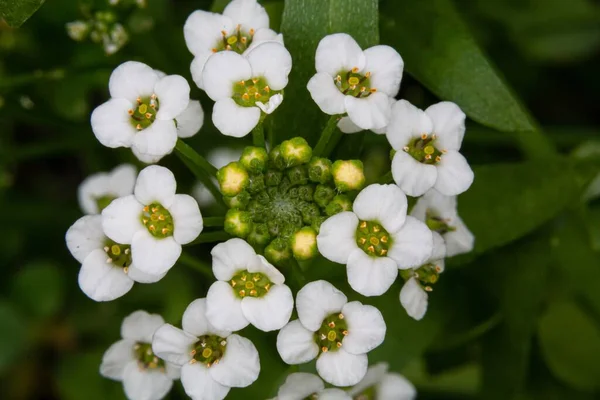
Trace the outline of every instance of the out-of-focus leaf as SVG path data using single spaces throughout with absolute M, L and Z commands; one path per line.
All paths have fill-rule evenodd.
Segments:
M 64 297 L 64 276 L 62 270 L 52 264 L 46 263 L 34 263 L 25 266 L 14 278 L 12 286 L 12 298 L 30 315 L 41 318 L 51 316 L 58 312 L 63 305 Z
M 539 322 L 538 331 L 542 352 L 548 366 L 556 377 L 579 389 L 591 391 L 600 388 L 600 370 L 597 365 L 600 358 L 600 331 L 591 319 L 578 307 L 570 301 L 557 301 L 550 306 Z
M 26 328 L 24 323 L 18 313 L 11 304 L 5 301 L 0 301 L 0 372 L 2 372 L 11 364 L 24 348 L 26 341 Z
M 416 360 L 408 365 L 401 371 L 403 375 L 422 391 L 441 393 L 445 396 L 452 394 L 458 397 L 455 398 L 463 398 L 476 395 L 481 379 L 481 367 L 476 364 L 470 364 L 455 368 L 436 376 L 430 376 L 427 372 L 425 366 L 421 360 Z
M 2 16 L 8 25 L 15 28 L 20 26 L 35 13 L 44 2 L 46 0 L 0 0 L 0 16 Z

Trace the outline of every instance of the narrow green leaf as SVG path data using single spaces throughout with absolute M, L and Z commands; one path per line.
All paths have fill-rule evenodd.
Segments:
M 16 28 L 20 26 L 36 12 L 46 0 L 0 0 L 0 14 L 9 26 Z

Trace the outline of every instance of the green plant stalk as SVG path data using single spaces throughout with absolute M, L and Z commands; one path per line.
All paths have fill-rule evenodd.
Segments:
M 204 217 L 203 220 L 204 227 L 223 227 L 225 218 L 223 217 Z
M 193 241 L 186 245 L 189 246 L 198 244 L 211 243 L 223 241 L 230 239 L 231 237 L 227 232 L 223 231 L 215 231 L 213 232 L 206 232 L 202 233 Z
M 178 262 L 194 269 L 198 271 L 210 279 L 214 279 L 211 267 L 210 266 L 187 253 L 182 253 L 179 258 Z
M 327 157 L 341 138 L 342 132 L 337 129 L 337 124 L 342 116 L 340 115 L 332 115 L 329 119 L 325 127 L 322 132 L 320 137 L 316 145 L 313 150 L 313 156 L 322 156 Z
M 264 126 L 262 121 L 260 121 L 252 131 L 253 143 L 254 146 L 259 147 L 265 148 Z

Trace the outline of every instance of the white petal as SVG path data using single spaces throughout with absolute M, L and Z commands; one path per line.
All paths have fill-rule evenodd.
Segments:
M 337 125 L 341 132 L 349 134 L 356 133 L 362 131 L 363 129 L 359 127 L 355 124 L 352 121 L 349 117 L 342 117 L 338 123 L 338 125 Z
M 165 373 L 158 370 L 140 369 L 136 362 L 132 362 L 127 365 L 124 372 L 123 384 L 125 393 L 128 399 L 135 400 L 159 400 L 166 396 L 171 389 L 173 382 Z
M 211 376 L 208 368 L 207 368 L 201 363 L 196 363 L 192 364 L 187 364 L 182 367 L 181 374 L 181 381 L 187 395 L 194 400 L 221 400 L 225 398 L 229 392 L 230 388 L 215 381 Z
M 393 178 L 396 183 L 407 195 L 415 197 L 423 194 L 435 185 L 438 174 L 438 169 L 433 165 L 429 165 L 420 163 L 407 153 L 400 149 L 395 153 L 391 166 Z
M 190 353 L 194 344 L 198 341 L 198 338 L 188 333 L 169 324 L 165 324 L 157 329 L 153 336 L 152 345 L 152 349 L 155 355 L 168 362 L 181 366 L 190 361 L 192 357 Z
M 196 182 L 192 189 L 192 194 L 198 203 L 201 208 L 205 208 L 215 203 L 215 200 L 211 192 L 200 182 Z
M 367 389 L 373 387 L 381 381 L 386 374 L 389 368 L 388 364 L 384 362 L 381 362 L 376 364 L 369 367 L 365 376 L 360 382 L 351 388 L 348 392 L 349 395 L 355 397 L 363 393 Z
M 365 296 L 379 296 L 386 292 L 394 282 L 398 274 L 398 267 L 395 261 L 388 257 L 372 257 L 368 255 L 361 249 L 355 249 L 350 255 L 347 265 L 347 271 L 348 281 L 351 287 L 357 292 Z
M 169 208 L 169 211 L 173 219 L 174 227 L 173 238 L 180 244 L 187 244 L 194 240 L 203 230 L 203 220 L 197 203 L 192 196 L 182 194 L 176 194 L 173 202 Z
M 139 174 L 134 191 L 135 195 L 139 202 L 145 205 L 149 205 L 156 201 L 166 208 L 169 208 L 175 199 L 176 185 L 175 175 L 167 168 L 159 166 L 150 166 L 143 169 Z
M 141 154 L 144 156 L 140 160 L 144 162 L 148 162 L 148 160 L 154 160 L 158 157 L 162 157 L 171 153 L 176 145 L 177 137 L 177 129 L 173 120 L 162 120 L 156 119 L 150 126 L 138 132 L 134 138 L 132 145 L 135 154 Z
M 101 365 L 100 366 L 100 374 L 107 378 L 119 381 L 123 379 L 123 373 L 127 364 L 135 360 L 134 347 L 136 342 L 129 340 L 120 340 L 111 345 L 106 351 L 103 356 Z
M 261 102 L 256 102 L 255 105 L 261 109 L 264 113 L 269 114 L 273 113 L 283 101 L 283 95 L 281 94 L 278 94 L 271 96 L 269 100 L 266 104 Z
M 416 389 L 413 384 L 401 375 L 397 373 L 387 373 L 382 379 L 376 387 L 376 392 L 379 400 L 412 400 L 416 399 L 417 395 Z
M 179 75 L 169 75 L 160 79 L 155 85 L 154 92 L 157 96 L 159 103 L 159 110 L 156 115 L 156 118 L 162 120 L 171 120 L 175 118 L 187 108 L 190 100 L 190 87 L 186 79 Z
M 326 353 L 322 353 L 317 360 L 316 367 L 319 374 L 325 381 L 335 386 L 350 386 L 356 384 L 365 376 L 368 365 L 368 359 L 366 354 L 355 355 L 346 352 L 341 348 L 336 351 L 331 351 Z
M 195 100 L 190 100 L 186 109 L 176 117 L 178 138 L 188 138 L 194 136 L 202 127 L 204 120 L 204 112 L 199 101 Z
M 73 257 L 78 261 L 82 263 L 91 252 L 97 249 L 103 249 L 106 238 L 102 229 L 102 217 L 98 215 L 89 215 L 78 219 L 68 230 L 65 236 L 66 244 Z
M 123 164 L 118 166 L 109 173 L 109 185 L 110 193 L 114 193 L 118 197 L 132 194 L 137 176 L 137 171 L 136 167 L 130 164 Z
M 139 62 L 129 61 L 118 66 L 111 74 L 109 82 L 109 91 L 112 98 L 121 98 L 129 100 L 132 103 L 136 101 L 137 97 L 145 97 L 149 96 L 153 93 L 154 87 L 159 78 L 157 73 L 153 69 L 147 65 Z
M 240 271 L 247 270 L 249 265 L 255 262 L 256 254 L 254 250 L 248 243 L 238 238 L 234 238 L 218 244 L 211 249 L 212 261 L 212 265 L 213 273 L 218 280 L 227 281 Z
M 276 268 L 271 264 L 261 255 L 257 255 L 254 262 L 250 263 L 247 268 L 248 272 L 255 273 L 261 273 L 267 276 L 271 282 L 277 285 L 281 285 L 284 283 L 285 279 L 284 275 Z
M 359 221 L 355 214 L 351 212 L 341 212 L 329 218 L 321 224 L 319 233 L 317 236 L 317 245 L 320 253 L 326 258 L 332 261 L 343 264 L 347 262 L 349 256 L 352 251 L 358 248 L 355 237 Z
M 252 42 L 246 51 L 247 52 L 262 43 L 262 42 L 271 41 L 279 43 L 283 45 L 284 43 L 282 34 L 278 33 L 271 29 L 267 28 L 259 28 L 255 33 L 252 39 Z
M 164 154 L 158 155 L 152 155 L 140 152 L 137 147 L 133 146 L 131 149 L 135 157 L 141 162 L 145 164 L 154 164 L 161 160 L 165 155 Z
M 347 304 L 347 297 L 330 283 L 323 280 L 309 282 L 298 292 L 296 300 L 296 306 L 299 318 L 303 326 L 308 329 L 313 331 L 317 331 L 326 317 L 334 313 L 339 313 L 346 302 Z
M 313 394 L 322 392 L 325 386 L 322 380 L 316 375 L 309 373 L 297 372 L 289 375 L 286 379 L 285 383 L 278 389 L 277 400 L 296 400 L 308 398 Z
M 329 388 L 324 390 L 318 394 L 318 399 L 321 400 L 352 400 L 352 396 L 351 398 L 344 390 L 336 388 Z
M 336 86 L 332 77 L 326 73 L 317 73 L 308 81 L 307 88 L 312 98 L 323 112 L 330 115 L 341 114 L 346 113 L 345 96 Z
M 371 87 L 392 97 L 396 96 L 399 90 L 401 80 L 403 71 L 404 63 L 400 55 L 396 50 L 389 46 L 383 45 L 379 45 L 366 49 L 364 52 L 366 62 L 363 70 L 371 73 L 370 79 Z
M 314 339 L 314 332 L 306 329 L 298 319 L 290 322 L 279 331 L 277 338 L 277 349 L 283 361 L 288 364 L 300 364 L 305 363 L 315 358 L 319 352 L 319 348 Z
M 281 90 L 285 88 L 288 82 L 288 76 L 292 67 L 292 59 L 288 50 L 281 44 L 272 41 L 265 42 L 255 47 L 244 55 L 249 62 L 252 69 L 252 76 L 256 77 L 260 76 L 265 78 L 269 86 L 273 90 Z
M 193 60 L 190 66 L 190 71 L 194 82 L 200 89 L 204 90 L 204 85 L 202 80 L 203 70 L 204 72 L 204 67 L 207 61 L 214 53 L 211 50 L 199 53 Z
M 154 275 L 146 273 L 140 270 L 132 263 L 129 267 L 127 274 L 130 278 L 136 282 L 143 283 L 155 283 L 161 280 L 167 274 Z
M 421 320 L 426 312 L 428 304 L 428 295 L 421 287 L 415 278 L 410 278 L 403 286 L 400 292 L 400 302 L 407 312 L 408 315 L 416 320 Z
M 448 151 L 447 153 L 442 155 L 441 160 L 437 166 L 437 179 L 434 187 L 441 193 L 448 196 L 457 195 L 466 191 L 471 185 L 474 179 L 474 174 L 466 159 L 459 153 L 455 151 Z
M 223 51 L 213 54 L 206 62 L 202 74 L 202 79 L 205 92 L 212 100 L 216 101 L 232 97 L 234 85 L 238 82 L 247 80 L 252 77 L 252 72 L 250 64 L 244 57 L 233 51 Z
M 99 211 L 96 199 L 110 194 L 110 178 L 108 173 L 97 173 L 87 177 L 78 187 L 78 200 L 82 211 L 86 214 L 98 214 Z M 134 183 L 135 181 L 135 175 L 134 177 Z
M 211 366 L 209 371 L 212 378 L 223 385 L 231 387 L 246 387 L 253 383 L 258 377 L 260 370 L 260 363 L 258 351 L 251 341 L 236 334 L 231 334 L 227 339 L 226 351 L 218 364 Z
M 392 147 L 396 150 L 400 151 L 405 146 L 414 138 L 419 137 L 424 133 L 431 134 L 433 127 L 433 123 L 426 113 L 405 100 L 400 100 L 393 104 L 391 108 L 391 114 L 389 123 L 387 127 L 386 136 Z
M 408 216 L 404 225 L 400 231 L 392 235 L 393 240 L 387 256 L 394 259 L 400 269 L 405 269 L 419 266 L 426 262 L 431 256 L 433 249 L 433 237 L 432 233 L 426 225 L 422 222 L 413 217 Z
M 243 299 L 241 305 L 243 314 L 248 321 L 257 328 L 265 332 L 279 330 L 289 322 L 293 309 L 294 302 L 292 293 L 289 287 L 285 285 L 274 285 L 264 297 L 260 298 L 247 297 Z
M 143 206 L 139 202 L 134 195 L 130 195 L 113 200 L 102 212 L 102 227 L 105 234 L 114 241 L 121 244 L 131 244 L 134 234 L 141 229 L 146 229 L 142 223 L 141 218 Z
M 145 343 L 152 343 L 152 338 L 156 330 L 164 324 L 164 320 L 159 314 L 150 314 L 142 310 L 134 312 L 125 318 L 121 326 L 121 336 L 125 339 L 129 339 Z
M 443 195 L 434 189 L 431 189 L 418 199 L 417 202 L 411 210 L 410 214 L 425 223 L 427 211 L 430 210 L 437 217 L 444 219 L 450 219 L 449 223 L 452 225 L 454 220 L 457 216 L 457 205 L 456 196 L 447 196 Z
M 453 150 L 459 150 L 461 146 L 465 131 L 465 113 L 454 103 L 445 101 L 433 105 L 427 108 L 425 112 L 431 119 L 433 123 L 433 131 L 437 136 L 438 149 Z
M 208 320 L 206 317 L 207 302 L 206 298 L 201 298 L 193 301 L 186 309 L 183 315 L 182 322 L 182 326 L 185 331 L 199 337 L 200 336 L 213 334 L 224 338 L 230 335 L 231 331 L 224 331 L 216 329 Z
M 446 247 L 444 239 L 439 233 L 432 231 L 433 245 L 433 249 L 430 258 L 431 261 L 443 260 L 446 256 Z
M 158 239 L 151 235 L 145 227 L 133 236 L 131 247 L 132 255 L 132 260 L 138 269 L 150 275 L 160 275 L 164 274 L 173 267 L 180 255 L 182 250 L 181 245 L 176 242 L 172 236 Z
M 390 108 L 388 95 L 382 92 L 376 92 L 365 98 L 358 98 L 346 95 L 344 99 L 345 106 L 348 116 L 354 124 L 364 129 L 380 129 L 387 126 L 390 118 Z
M 365 57 L 361 48 L 350 35 L 343 33 L 339 33 L 326 36 L 319 42 L 316 52 L 315 59 L 315 66 L 318 73 L 322 72 L 326 73 L 333 78 L 341 71 L 349 71 L 355 68 L 362 70 L 365 64 Z
M 184 36 L 186 44 L 191 53 L 195 55 L 212 50 L 222 38 L 222 31 L 230 32 L 235 26 L 231 18 L 222 15 L 201 10 L 197 10 L 190 14 L 184 25 Z
M 102 248 L 95 250 L 87 256 L 83 263 L 78 276 L 78 282 L 81 289 L 90 299 L 97 301 L 110 301 L 120 297 L 127 293 L 133 286 L 134 281 L 124 272 L 123 268 L 118 267 L 111 263 L 107 263 L 107 255 Z
M 232 0 L 223 11 L 223 15 L 231 18 L 234 24 L 241 24 L 244 31 L 248 31 L 251 29 L 257 30 L 261 28 L 269 28 L 269 17 L 265 9 L 255 0 Z
M 183 367 L 170 363 L 166 362 L 165 365 L 167 377 L 168 375 L 171 379 L 176 380 L 180 379 L 181 375 L 181 368 Z
M 232 98 L 226 98 L 216 102 L 213 109 L 212 119 L 215 126 L 223 135 L 235 137 L 243 137 L 250 133 L 260 120 L 261 110 L 259 107 L 245 107 L 238 105 Z
M 91 116 L 91 126 L 94 134 L 100 143 L 107 147 L 113 148 L 122 147 L 130 147 L 135 137 L 137 131 L 131 121 L 128 111 L 133 108 L 132 103 L 124 99 L 111 99 L 95 108 Z
M 352 354 L 360 354 L 369 352 L 380 345 L 384 341 L 386 330 L 386 325 L 380 311 L 375 307 L 368 305 L 364 305 L 357 301 L 346 303 L 342 310 L 348 327 L 348 335 L 344 337 L 342 344 L 344 350 Z
M 234 290 L 228 282 L 218 281 L 211 285 L 206 296 L 206 306 L 207 304 L 206 316 L 209 322 L 217 329 L 229 331 L 237 331 L 246 327 L 249 323 L 242 311 L 241 299 L 235 295 Z
M 361 221 L 378 221 L 389 233 L 393 233 L 399 230 L 405 222 L 407 210 L 407 201 L 406 196 L 398 186 L 394 185 L 389 185 L 373 184 L 368 186 L 359 193 L 353 204 L 353 211 Z
M 445 233 L 444 238 L 446 245 L 446 256 L 451 257 L 460 254 L 467 253 L 473 250 L 475 238 L 474 236 L 464 223 L 461 218 L 457 217 L 456 218 L 453 225 L 456 230 Z

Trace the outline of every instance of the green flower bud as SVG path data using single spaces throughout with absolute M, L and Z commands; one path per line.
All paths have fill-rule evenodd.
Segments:
M 294 166 L 304 164 L 310 161 L 312 154 L 312 150 L 306 141 L 306 140 L 300 137 L 296 137 L 289 140 L 283 141 L 280 146 L 281 153 L 286 164 L 286 166 Z
M 263 205 L 262 205 L 256 200 L 251 200 L 246 209 L 252 216 L 254 222 L 264 222 L 266 219 L 266 211 Z
M 330 216 L 334 215 L 343 211 L 352 211 L 352 202 L 348 196 L 344 195 L 336 195 L 332 200 L 327 206 L 325 210 L 326 214 Z
M 255 175 L 250 175 L 250 178 L 247 190 L 250 194 L 255 194 L 260 192 L 264 190 L 265 186 L 264 177 L 262 174 L 257 174 Z
M 256 173 L 265 171 L 269 160 L 269 157 L 265 149 L 260 147 L 254 147 L 250 146 L 245 148 L 240 158 L 240 162 L 245 169 L 251 172 L 255 172 Z
M 314 182 L 323 184 L 326 183 L 332 179 L 332 165 L 331 161 L 325 158 L 313 157 L 308 165 L 308 169 L 309 179 Z
M 286 170 L 286 174 L 289 179 L 290 183 L 295 186 L 296 185 L 305 185 L 308 181 L 308 176 L 306 168 L 302 166 L 296 166 Z
M 280 146 L 276 146 L 270 151 L 269 155 L 269 159 L 272 166 L 277 169 L 282 170 L 286 168 L 285 160 L 284 159 L 281 153 L 281 151 Z
M 319 208 L 316 204 L 312 203 L 306 203 L 300 210 L 302 215 L 303 221 L 306 224 L 311 224 L 315 218 L 320 217 L 321 212 Z
M 318 234 L 320 231 L 320 227 L 323 222 L 328 218 L 326 217 L 321 216 L 314 218 L 311 224 L 311 226 Z
M 248 186 L 249 182 L 249 175 L 239 162 L 232 162 L 217 171 L 217 177 L 220 187 L 221 192 L 226 196 L 235 196 Z
M 249 202 L 251 198 L 250 194 L 247 191 L 243 190 L 238 195 L 234 196 L 223 196 L 223 199 L 228 208 L 245 209 Z
M 339 160 L 334 162 L 332 168 L 332 172 L 334 180 L 336 186 L 341 192 L 345 192 L 353 190 L 359 190 L 365 185 L 365 179 L 363 165 L 360 160 Z
M 228 233 L 233 236 L 244 238 L 249 234 L 252 229 L 253 225 L 250 214 L 249 212 L 233 209 L 229 209 L 226 214 L 224 225 L 224 230 Z
M 314 194 L 314 186 L 312 185 L 305 185 L 298 188 L 299 198 L 301 200 L 308 202 L 312 202 Z
M 267 245 L 271 240 L 271 238 L 269 234 L 267 225 L 263 223 L 259 224 L 254 224 L 254 225 L 251 231 L 248 235 L 246 239 L 248 243 L 254 246 L 263 247 Z
M 316 236 L 318 235 L 315 230 L 309 227 L 303 227 L 294 234 L 291 239 L 291 247 L 294 258 L 301 261 L 309 259 L 315 257 L 318 253 Z
M 319 184 L 315 189 L 314 196 L 314 201 L 321 207 L 325 208 L 330 201 L 335 197 L 335 190 L 328 186 Z
M 278 238 L 273 240 L 270 244 L 266 246 L 264 253 L 266 259 L 270 262 L 275 265 L 281 265 L 287 261 L 292 257 L 292 254 L 287 242 L 287 241 L 282 238 Z

